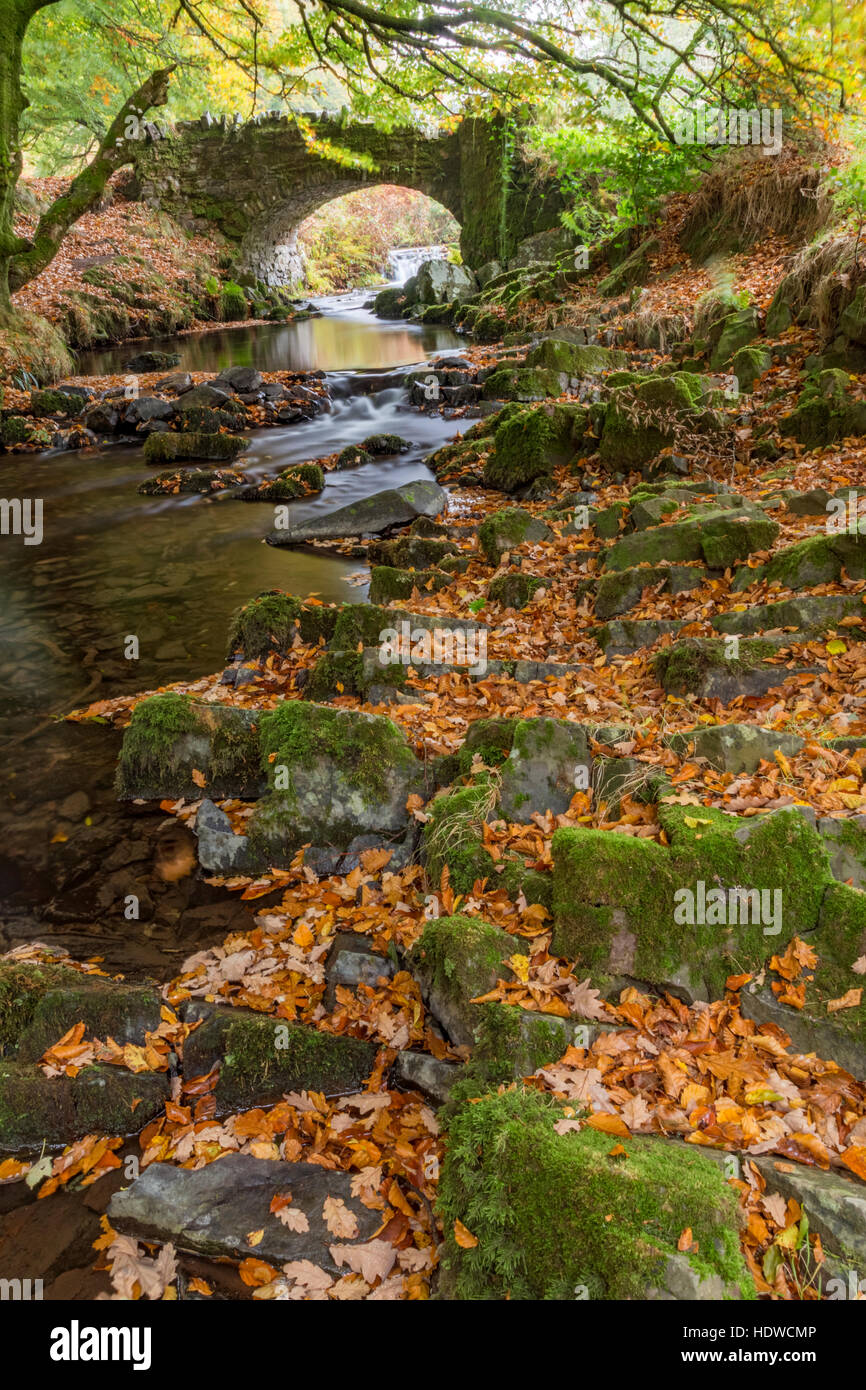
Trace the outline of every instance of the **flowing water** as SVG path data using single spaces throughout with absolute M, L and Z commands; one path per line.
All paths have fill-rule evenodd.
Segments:
M 273 507 L 220 497 L 143 497 L 136 488 L 150 473 L 137 446 L 117 445 L 88 451 L 5 457 L 0 461 L 0 497 L 43 498 L 43 542 L 27 547 L 21 537 L 6 536 L 0 549 L 0 649 L 5 677 L 0 690 L 0 713 L 6 810 L 14 815 L 0 846 L 0 891 L 29 906 L 52 897 L 52 856 L 65 852 L 65 839 L 53 843 L 60 799 L 83 790 L 103 816 L 110 816 L 110 781 L 118 744 L 107 730 L 49 722 L 75 705 L 201 675 L 221 667 L 228 624 L 234 610 L 262 590 L 278 587 L 302 595 L 318 593 L 324 601 L 360 601 L 367 587 L 349 582 L 363 567 L 357 562 L 308 550 L 273 549 L 262 541 L 273 521 Z M 212 372 L 237 363 L 267 369 L 323 370 L 328 376 L 333 408 L 308 422 L 256 432 L 242 465 L 253 477 L 357 443 L 373 432 L 394 432 L 413 442 L 409 453 L 356 470 L 330 474 L 320 497 L 296 506 L 297 517 L 334 508 L 387 487 L 429 475 L 422 458 L 456 433 L 453 422 L 409 409 L 400 369 L 461 345 L 450 331 L 381 322 L 364 309 L 367 293 L 317 301 L 323 315 L 297 324 L 241 328 L 120 347 L 81 358 L 80 372 L 115 373 L 132 353 L 150 346 L 181 352 L 181 367 Z M 34 840 L 32 882 L 16 856 L 21 836 Z M 138 637 L 139 659 L 124 659 L 126 638 Z

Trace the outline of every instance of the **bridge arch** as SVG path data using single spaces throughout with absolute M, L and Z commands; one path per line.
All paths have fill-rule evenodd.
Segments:
M 522 238 L 558 225 L 562 201 L 555 183 L 539 179 L 535 170 L 519 154 L 503 181 L 501 125 L 476 118 L 465 120 L 453 131 L 439 134 L 408 128 L 385 132 L 368 123 L 348 122 L 324 113 L 310 119 L 316 136 L 316 147 L 310 150 L 294 118 L 270 115 L 245 122 L 224 117 L 215 121 L 208 115 L 166 130 L 151 125 L 133 157 L 139 198 L 164 210 L 188 228 L 206 232 L 215 226 L 236 248 L 237 266 L 270 284 L 285 284 L 286 254 L 281 248 L 291 247 L 299 225 L 311 212 L 344 194 L 374 184 L 390 183 L 418 190 L 445 206 L 460 223 L 463 260 L 472 267 L 509 256 Z M 340 149 L 365 158 L 372 167 L 363 167 L 340 156 Z

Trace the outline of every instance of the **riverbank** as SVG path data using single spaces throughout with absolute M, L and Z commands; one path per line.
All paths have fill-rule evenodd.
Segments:
M 866 1257 L 860 1202 L 866 1120 L 862 980 L 866 947 L 866 526 L 864 325 L 853 238 L 802 250 L 778 241 L 730 255 L 723 278 L 695 268 L 664 230 L 624 271 L 594 268 L 576 293 L 559 265 L 507 270 L 488 298 L 445 308 L 452 323 L 471 327 L 473 307 L 515 336 L 449 366 L 419 351 L 430 326 L 384 325 L 382 332 L 414 333 L 419 353 L 407 389 L 391 381 L 379 400 L 415 451 L 325 475 L 329 504 L 290 503 L 297 522 L 398 488 L 406 465 L 449 491 L 407 523 L 352 532 L 349 505 L 342 546 L 258 547 L 217 660 L 181 676 L 114 690 L 75 712 L 68 736 L 106 741 L 127 823 L 151 826 L 144 856 L 86 875 L 87 825 L 65 820 L 74 891 L 117 916 L 151 892 L 145 863 L 164 833 L 162 885 L 178 920 L 177 967 L 157 971 L 163 1015 L 126 992 L 112 1002 L 111 1037 L 154 1054 L 112 1052 L 103 999 L 64 1004 L 72 1065 L 146 1078 L 148 1108 L 135 1153 L 142 1173 L 121 1196 L 110 1158 L 126 1135 L 103 1122 L 110 1143 L 93 1160 L 109 1229 L 98 1287 L 118 1287 L 120 1239 L 148 1239 L 168 1250 L 162 1286 L 225 1288 L 215 1254 L 232 1260 L 231 1298 L 560 1298 L 580 1284 L 592 1298 L 822 1298 Z M 60 1080 L 74 1109 L 78 1077 L 29 1023 L 11 1034 L 11 1071 L 46 1108 Z M 328 429 L 352 448 L 370 438 L 329 380 L 333 407 L 284 435 L 311 443 Z M 259 517 L 248 534 L 266 538 L 270 509 L 169 497 L 165 518 Z M 175 529 L 164 550 L 172 594 L 194 582 L 196 560 Z M 213 627 L 237 577 L 224 553 L 205 603 Z M 206 1250 L 192 1216 L 204 1190 L 225 1218 Z M 327 591 L 321 577 L 364 560 L 357 590 Z M 84 958 L 85 914 L 57 940 Z M 83 1159 L 73 1148 L 51 1168 L 58 1187 Z M 318 571 L 273 584 L 274 566 L 310 564 Z M 287 1165 L 299 1217 L 282 1220 Z M 234 1195 L 261 1181 L 261 1208 Z M 58 1122 L 50 1135 L 58 1146 L 78 1137 Z M 219 934 L 215 904 L 237 915 Z M 6 1147 L 28 1148 L 20 1123 Z M 32 943 L 33 923 L 6 944 Z M 188 914 L 197 936 L 183 949 Z

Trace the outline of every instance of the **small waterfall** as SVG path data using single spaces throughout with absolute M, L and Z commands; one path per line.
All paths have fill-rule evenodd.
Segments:
M 447 259 L 447 250 L 442 244 L 429 246 L 393 248 L 389 253 L 389 268 L 392 284 L 397 286 L 402 285 L 417 272 L 421 264 L 426 261 Z

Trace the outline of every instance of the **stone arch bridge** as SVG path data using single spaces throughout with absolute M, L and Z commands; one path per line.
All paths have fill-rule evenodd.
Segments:
M 244 122 L 223 116 L 216 120 L 208 116 L 168 128 L 147 123 L 133 159 L 138 196 L 193 230 L 218 229 L 237 249 L 236 266 L 273 286 L 289 282 L 297 265 L 295 240 L 299 224 L 317 208 L 347 193 L 375 184 L 390 183 L 419 190 L 447 207 L 460 224 L 463 260 L 474 269 L 489 261 L 507 259 L 523 238 L 558 226 L 562 202 L 555 182 L 540 177 L 536 168 L 519 153 L 519 139 L 505 171 L 502 122 L 468 118 L 449 134 L 428 134 L 410 127 L 383 133 L 374 126 L 322 113 L 307 116 L 319 142 L 368 156 L 375 167 L 369 171 L 310 150 L 293 118 L 273 113 Z

